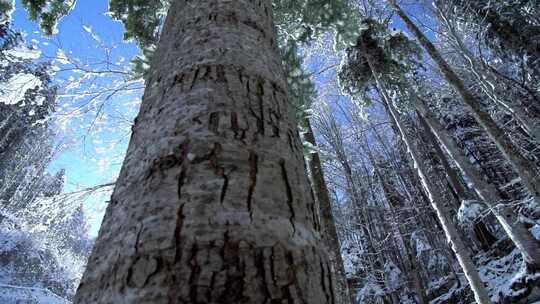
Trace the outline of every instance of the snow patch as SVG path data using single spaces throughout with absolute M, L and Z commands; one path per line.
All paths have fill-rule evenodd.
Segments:
M 12 285 L 0 284 L 0 302 L 5 303 L 28 303 L 51 304 L 66 304 L 71 303 L 50 291 L 46 289 L 29 287 L 13 286 Z
M 356 297 L 358 303 L 370 303 L 370 298 L 384 297 L 385 293 L 383 289 L 377 284 L 373 282 L 369 281 L 368 280 L 362 289 L 360 289 Z
M 18 104 L 19 102 L 24 101 L 24 98 L 27 91 L 33 89 L 37 87 L 41 87 L 42 81 L 37 77 L 35 75 L 23 73 L 19 73 L 14 75 L 5 82 L 0 82 L 0 102 L 9 105 Z
M 421 256 L 423 252 L 426 252 L 432 249 L 432 248 L 423 234 L 420 232 L 415 231 L 411 236 L 411 245 L 415 247 L 416 249 L 417 257 Z
M 486 208 L 484 204 L 476 200 L 463 200 L 458 211 L 458 219 L 459 223 L 465 226 L 472 225 L 475 221 L 481 217 Z
M 39 49 L 35 48 L 31 48 L 24 46 L 18 46 L 5 52 L 6 54 L 25 60 L 34 60 L 38 59 L 41 55 L 41 51 Z
M 60 64 L 67 65 L 71 64 L 70 60 L 69 59 L 65 53 L 62 49 L 58 49 L 56 55 L 56 62 L 57 60 Z
M 396 290 L 398 289 L 402 286 L 404 281 L 402 275 L 402 271 L 392 261 L 388 261 L 390 262 L 385 263 L 384 268 L 389 289 Z
M 533 226 L 530 230 L 533 236 L 538 240 L 540 240 L 540 225 L 538 224 L 537 224 Z

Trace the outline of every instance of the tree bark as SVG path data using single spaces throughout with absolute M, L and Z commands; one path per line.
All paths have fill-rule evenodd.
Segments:
M 325 180 L 319 153 L 317 152 L 311 154 L 311 158 L 307 160 L 316 200 L 318 204 L 319 215 L 321 220 L 321 233 L 326 244 L 331 262 L 332 262 L 335 286 L 336 304 L 351 304 L 351 299 L 347 283 L 345 270 L 341 253 L 341 246 L 336 227 L 332 210 L 332 205 L 327 186 Z M 308 131 L 303 135 L 306 141 L 315 147 L 317 146 L 316 140 L 313 131 L 310 121 L 306 118 L 304 122 Z
M 520 251 L 526 264 L 531 268 L 536 269 L 540 269 L 540 244 L 520 220 L 517 214 L 508 206 L 502 203 L 502 198 L 498 195 L 499 191 L 495 186 L 485 181 L 480 174 L 468 160 L 464 154 L 453 140 L 447 130 L 434 118 L 430 114 L 425 106 L 420 100 L 417 104 L 418 111 L 439 141 L 459 168 L 469 180 L 473 189 L 486 205 L 493 211 L 495 216 L 509 237 Z
M 172 3 L 155 56 L 140 112 L 136 120 L 127 154 L 93 251 L 75 298 L 75 303 L 306 303 L 322 304 L 335 303 L 332 286 L 331 265 L 315 227 L 316 212 L 305 170 L 302 148 L 278 50 L 272 16 L 272 0 L 222 0 L 185 1 L 177 0 Z
M 479 100 L 475 97 L 449 65 L 431 42 L 410 19 L 396 2 L 396 0 L 387 0 L 409 29 L 415 36 L 431 57 L 435 61 L 446 80 L 452 85 L 461 97 L 463 101 L 474 117 L 483 128 L 515 170 L 521 179 L 522 183 L 529 191 L 537 203 L 540 203 L 540 178 L 535 169 L 534 162 L 530 161 L 524 157 L 516 147 L 510 138 L 496 123 L 487 112 L 483 110 Z

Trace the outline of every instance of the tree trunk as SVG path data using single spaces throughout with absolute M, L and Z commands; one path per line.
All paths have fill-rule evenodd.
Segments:
M 471 112 L 477 121 L 483 128 L 494 142 L 498 148 L 513 167 L 521 179 L 522 183 L 530 192 L 537 203 L 540 203 L 540 179 L 535 169 L 534 162 L 530 161 L 523 156 L 513 143 L 509 136 L 499 127 L 487 112 L 483 110 L 480 102 L 470 91 L 459 77 L 452 69 L 435 47 L 429 40 L 410 19 L 400 7 L 395 0 L 387 0 L 409 29 L 415 36 L 436 63 L 447 81 L 451 84 L 460 95 L 464 103 Z
M 308 160 L 308 166 L 310 170 L 311 178 L 321 221 L 321 233 L 326 244 L 331 262 L 332 262 L 335 286 L 336 304 L 350 304 L 351 300 L 346 279 L 346 275 L 341 254 L 341 246 L 333 216 L 332 209 L 332 205 L 325 179 L 319 154 L 315 151 Z M 304 122 L 308 131 L 304 135 L 306 141 L 315 147 L 317 146 L 316 140 L 309 119 L 306 118 Z
M 272 15 L 272 1 L 225 0 L 177 1 L 172 2 L 159 44 L 139 115 L 136 120 L 127 154 L 93 251 L 75 298 L 75 303 L 306 303 L 322 304 L 334 303 L 330 262 L 315 227 L 316 211 L 306 174 L 301 144 L 277 47 Z
M 427 170 L 421 160 L 415 146 L 410 143 L 408 137 L 403 128 L 395 111 L 390 103 L 388 103 L 389 110 L 392 117 L 398 126 L 402 137 L 408 148 L 416 168 L 421 181 L 427 193 L 429 200 L 436 212 L 436 213 L 452 249 L 455 254 L 462 269 L 470 285 L 475 297 L 477 303 L 484 304 L 490 303 L 489 296 L 472 260 L 469 255 L 456 227 L 449 217 L 448 211 L 444 204 L 436 197 L 435 188 L 429 180 L 427 174 Z
M 383 264 L 380 255 L 376 252 L 376 248 L 374 242 L 371 231 L 373 227 L 368 223 L 369 219 L 362 202 L 366 201 L 364 191 L 359 191 L 355 182 L 354 177 L 353 170 L 345 150 L 342 135 L 335 118 L 330 114 L 328 119 L 328 123 L 332 137 L 330 140 L 331 144 L 337 155 L 337 158 L 341 166 L 346 183 L 346 193 L 352 203 L 351 206 L 352 212 L 359 222 L 361 224 L 355 223 L 355 228 L 361 230 L 364 237 L 365 238 L 363 246 L 366 246 L 366 259 L 368 262 L 370 267 L 373 272 Z
M 464 174 L 477 194 L 482 200 L 493 212 L 499 222 L 509 237 L 520 251 L 527 265 L 531 268 L 536 269 L 540 269 L 540 244 L 520 220 L 517 214 L 508 206 L 501 202 L 502 198 L 498 195 L 499 191 L 495 186 L 486 182 L 469 161 L 465 155 L 458 147 L 451 137 L 447 130 L 434 118 L 429 113 L 427 109 L 420 100 L 417 104 L 418 111 L 439 141 L 459 168 Z
M 470 70 L 474 75 L 482 90 L 487 96 L 491 100 L 514 118 L 521 128 L 532 139 L 540 144 L 540 125 L 537 125 L 533 118 L 529 117 L 525 110 L 526 106 L 518 101 L 513 101 L 505 100 L 500 95 L 500 91 L 505 89 L 497 85 L 497 79 L 490 70 L 485 68 L 485 64 L 481 59 L 477 59 L 474 55 L 463 42 L 456 30 L 453 23 L 446 17 L 438 2 L 435 0 L 435 7 L 439 18 L 446 26 L 450 35 L 456 43 L 456 46 L 459 50 L 458 54 L 470 64 Z
M 459 177 L 457 170 L 451 167 L 444 153 L 437 140 L 436 136 L 423 116 L 417 111 L 420 122 L 421 123 L 428 141 L 432 144 L 436 154 L 441 163 L 447 178 L 448 183 L 449 185 L 455 193 L 458 202 L 456 210 L 460 208 L 459 204 L 465 201 L 473 200 L 477 199 L 473 193 L 463 185 Z M 490 248 L 497 240 L 491 233 L 482 221 L 474 222 L 474 230 L 477 240 L 480 244 L 480 247 L 485 251 L 489 250 Z
M 406 240 L 404 230 L 401 223 L 398 220 L 398 216 L 396 213 L 395 207 L 403 204 L 396 193 L 396 189 L 390 189 L 390 185 L 384 180 L 384 176 L 380 171 L 370 150 L 367 150 L 368 156 L 373 164 L 374 171 L 380 182 L 394 222 L 397 226 L 397 231 L 402 243 L 404 247 L 405 254 L 408 263 L 406 263 L 407 270 L 407 274 L 410 278 L 412 287 L 416 292 L 420 304 L 427 304 L 428 302 L 426 294 L 426 289 L 420 274 L 421 269 L 417 260 L 417 257 L 413 252 L 410 245 L 410 238 Z
M 428 196 L 430 202 L 437 215 L 449 243 L 465 275 L 474 294 L 477 304 L 487 304 L 491 303 L 490 298 L 486 289 L 473 262 L 468 253 L 466 247 L 449 215 L 446 207 L 437 194 L 436 188 L 429 178 L 427 167 L 420 157 L 420 153 L 412 142 L 409 136 L 406 132 L 399 116 L 394 108 L 392 102 L 385 89 L 382 82 L 379 78 L 378 71 L 374 70 L 371 58 L 367 54 L 366 59 L 373 73 L 379 93 L 384 103 L 390 118 L 399 132 L 403 141 L 405 144 L 414 163 L 419 178 Z

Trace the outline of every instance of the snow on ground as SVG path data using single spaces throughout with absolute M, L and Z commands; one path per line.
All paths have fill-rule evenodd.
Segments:
M 516 248 L 507 255 L 497 258 L 486 254 L 479 257 L 477 263 L 480 264 L 479 272 L 482 279 L 488 286 L 488 290 L 494 303 L 498 303 L 502 300 L 502 296 L 509 296 L 514 297 L 526 292 L 526 289 L 514 290 L 510 287 L 515 283 L 526 278 L 526 280 L 534 281 L 540 278 L 540 273 L 532 274 L 527 273 L 525 268 L 523 266 L 521 254 Z M 533 228 L 529 229 L 537 239 L 540 239 L 540 225 L 536 224 Z M 535 298 L 538 296 L 534 294 L 529 296 L 529 298 Z
M 520 273 L 522 258 L 517 249 L 514 249 L 511 253 L 498 259 L 494 259 L 493 256 L 481 256 L 478 262 L 482 265 L 479 269 L 479 271 L 481 278 L 487 285 L 488 290 L 494 303 L 498 303 L 501 299 L 501 293 L 506 294 L 511 294 L 510 286 L 513 281 L 514 277 Z
M 0 303 L 7 304 L 68 304 L 68 301 L 56 295 L 50 291 L 46 289 L 15 286 L 10 285 L 0 284 Z

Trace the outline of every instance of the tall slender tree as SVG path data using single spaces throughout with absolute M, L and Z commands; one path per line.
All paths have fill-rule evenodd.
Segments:
M 437 196 L 437 192 L 433 184 L 429 179 L 428 170 L 423 162 L 417 149 L 411 141 L 402 124 L 396 110 L 394 108 L 389 96 L 385 91 L 380 80 L 377 81 L 380 87 L 379 91 L 387 106 L 389 114 L 396 125 L 400 133 L 402 139 L 405 143 L 417 170 L 417 172 L 423 185 L 426 190 L 429 199 L 436 212 L 448 240 L 454 252 L 474 294 L 476 302 L 480 304 L 484 304 L 491 303 L 490 298 L 477 270 L 457 229 L 451 219 L 446 206 Z M 378 79 L 378 76 L 373 76 Z
M 475 80 L 481 89 L 492 102 L 513 117 L 528 136 L 540 144 L 540 128 L 536 123 L 534 115 L 531 110 L 525 102 L 524 98 L 514 98 L 518 100 L 510 100 L 516 95 L 505 96 L 508 92 L 508 86 L 494 85 L 500 82 L 500 78 L 486 62 L 483 58 L 478 58 L 467 46 L 459 32 L 459 23 L 448 15 L 452 7 L 444 6 L 439 2 L 435 2 L 435 8 L 437 17 L 448 34 L 448 36 L 455 46 L 458 55 L 463 58 L 468 65 L 468 69 L 475 76 Z
M 499 191 L 495 186 L 485 181 L 479 173 L 469 161 L 465 155 L 453 140 L 446 130 L 429 112 L 423 104 L 419 101 L 418 106 L 420 114 L 426 125 L 430 129 L 458 167 L 462 171 L 469 181 L 472 187 L 485 204 L 492 210 L 499 222 L 509 237 L 520 251 L 524 261 L 528 268 L 532 270 L 539 269 L 540 253 L 540 244 L 520 220 L 518 215 L 514 212 L 510 206 L 505 205 L 503 198 L 498 195 Z
M 535 65 L 540 57 L 540 44 L 534 37 L 539 34 L 540 28 L 540 24 L 532 22 L 523 12 L 527 11 L 531 14 L 536 14 L 540 13 L 540 9 L 535 1 L 523 0 L 510 2 L 472 1 L 453 0 L 448 2 L 455 10 L 462 13 L 478 25 L 482 25 L 486 32 L 485 41 L 495 49 L 499 53 L 505 53 L 518 58 L 518 60 L 525 60 Z
M 373 83 L 384 104 L 389 117 L 406 146 L 415 168 L 420 181 L 426 192 L 428 199 L 436 213 L 438 219 L 454 253 L 466 277 L 478 303 L 490 303 L 490 298 L 461 236 L 452 220 L 447 207 L 433 181 L 429 178 L 430 174 L 427 164 L 424 163 L 419 150 L 408 133 L 400 116 L 395 107 L 395 99 L 399 96 L 396 91 L 395 98 L 390 97 L 382 71 L 389 71 L 388 67 L 397 68 L 380 47 L 377 38 L 379 23 L 369 19 L 364 22 L 364 30 L 358 39 L 357 45 L 349 50 L 347 63 L 343 65 L 340 77 L 344 86 L 350 85 L 359 86 L 348 90 L 362 94 Z M 407 47 L 407 43 L 402 46 Z
M 419 42 L 435 62 L 445 78 L 455 89 L 468 109 L 494 142 L 505 157 L 514 168 L 524 186 L 528 189 L 537 203 L 540 203 L 540 180 L 536 171 L 534 163 L 523 156 L 503 129 L 499 127 L 489 114 L 482 107 L 480 102 L 467 87 L 463 81 L 454 71 L 439 52 L 433 44 L 411 20 L 398 4 L 396 0 L 387 0 L 390 5 L 404 22 L 408 28 L 416 37 Z
M 349 293 L 343 261 L 341 253 L 341 246 L 337 231 L 336 225 L 334 219 L 332 203 L 326 183 L 319 154 L 316 150 L 308 156 L 307 162 L 316 199 L 320 216 L 321 228 L 321 232 L 327 246 L 332 263 L 336 284 L 336 290 L 338 301 L 337 303 L 351 303 L 351 298 Z M 304 135 L 305 140 L 314 148 L 317 147 L 315 136 L 309 118 L 305 118 L 306 133 Z

